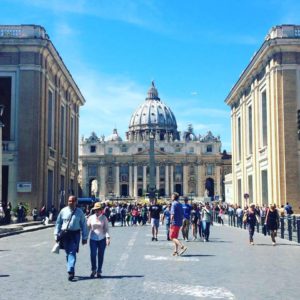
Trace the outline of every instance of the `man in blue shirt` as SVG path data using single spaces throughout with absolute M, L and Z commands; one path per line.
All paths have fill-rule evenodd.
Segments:
M 67 259 L 67 264 L 68 278 L 70 282 L 74 279 L 75 271 L 76 253 L 79 249 L 80 237 L 80 231 L 82 231 L 82 245 L 87 243 L 88 236 L 88 232 L 86 220 L 85 216 L 82 210 L 76 207 L 77 202 L 77 198 L 74 196 L 70 196 L 68 200 L 68 206 L 64 207 L 60 212 L 57 218 L 55 229 L 54 232 L 56 242 L 57 240 L 57 236 L 61 231 L 66 230 L 67 232 L 66 236 L 63 239 L 63 250 L 64 248 L 66 253 Z
M 183 218 L 182 233 L 183 239 L 188 241 L 189 230 L 190 224 L 190 219 L 192 208 L 193 207 L 189 204 L 188 203 L 188 199 L 186 196 L 184 199 L 184 204 L 182 205 L 183 209 Z
M 183 214 L 183 210 L 182 205 L 179 201 L 179 194 L 177 193 L 173 193 L 171 198 L 173 199 L 171 210 L 171 220 L 170 235 L 170 239 L 173 241 L 174 245 L 174 249 L 173 256 L 175 256 L 182 255 L 187 249 L 187 247 L 182 244 L 178 239 L 179 232 L 181 225 L 182 227 Z M 179 251 L 180 248 L 180 253 Z

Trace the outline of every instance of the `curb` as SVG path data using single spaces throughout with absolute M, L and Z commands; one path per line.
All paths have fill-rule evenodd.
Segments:
M 34 226 L 31 228 L 25 228 L 27 227 L 20 229 L 22 230 L 12 230 L 7 232 L 1 233 L 0 234 L 0 238 L 1 238 L 13 235 L 21 234 L 23 233 L 36 231 L 53 227 L 56 225 L 54 224 L 50 224 L 48 225 L 42 225 Z M 29 225 L 28 227 L 30 227 Z

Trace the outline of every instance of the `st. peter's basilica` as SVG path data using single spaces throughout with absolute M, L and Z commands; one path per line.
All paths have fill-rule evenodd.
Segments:
M 119 135 L 117 129 L 114 129 L 112 135 L 99 137 L 93 132 L 89 138 L 81 138 L 79 154 L 79 182 L 82 187 L 82 197 L 97 196 L 101 199 L 108 198 L 118 198 L 122 197 L 137 198 L 146 195 L 149 188 L 149 144 L 150 138 L 154 139 L 155 175 L 155 185 L 157 196 L 162 197 L 168 197 L 171 193 L 176 191 L 181 195 L 201 199 L 208 196 L 212 199 L 224 199 L 224 176 L 231 172 L 231 156 L 225 151 L 221 152 L 221 141 L 219 136 L 215 137 L 210 131 L 204 136 L 198 135 L 194 132 L 192 125 L 188 126 L 187 130 L 181 133 L 178 130 L 175 116 L 170 108 L 161 101 L 153 81 L 145 100 L 131 116 L 125 142 Z

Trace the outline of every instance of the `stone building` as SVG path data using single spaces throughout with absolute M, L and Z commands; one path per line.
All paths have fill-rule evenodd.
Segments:
M 0 103 L 5 105 L 4 115 L 2 121 L 4 123 L 3 134 L 2 200 L 4 207 L 8 200 L 15 206 L 19 202 L 29 203 L 30 208 L 45 205 L 49 208 L 53 204 L 57 206 L 62 205 L 68 193 L 76 193 L 78 186 L 78 128 L 79 108 L 86 102 L 78 87 L 43 27 L 32 25 L 23 25 L 21 26 L 0 26 Z
M 175 191 L 182 195 L 197 198 L 203 198 L 207 189 L 208 196 L 212 198 L 218 195 L 221 200 L 223 193 L 223 178 L 226 174 L 231 172 L 231 156 L 221 152 L 221 142 L 220 137 L 214 137 L 210 131 L 204 136 L 196 135 L 191 124 L 183 134 L 178 131 L 176 119 L 170 108 L 159 99 L 157 90 L 153 81 L 146 99 L 131 116 L 125 142 L 119 135 L 116 128 L 111 135 L 107 137 L 101 136 L 100 138 L 93 132 L 89 138 L 82 138 L 80 144 L 79 165 L 82 193 L 84 197 L 94 194 L 102 199 L 109 197 L 128 197 L 137 198 L 145 195 L 149 190 L 149 151 L 151 134 L 154 140 L 155 158 L 155 186 L 158 195 L 167 197 Z
M 300 26 L 287 25 L 273 27 L 268 33 L 262 45 L 258 50 L 230 92 L 225 101 L 231 108 L 232 132 L 232 174 L 233 198 L 235 202 L 244 205 L 245 201 L 244 194 L 250 195 L 248 201 L 264 204 L 275 203 L 279 205 L 289 202 L 295 209 L 299 209 L 300 199 L 300 94 Z

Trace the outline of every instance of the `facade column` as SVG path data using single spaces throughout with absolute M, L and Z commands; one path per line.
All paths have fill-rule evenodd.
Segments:
M 188 195 L 188 165 L 183 165 L 183 195 L 186 196 Z
M 119 197 L 120 195 L 120 169 L 119 164 L 116 164 L 115 169 L 115 184 L 114 193 L 116 197 Z
M 160 187 L 160 168 L 158 164 L 156 167 L 156 191 L 159 191 Z
M 129 196 L 132 197 L 133 197 L 133 193 L 132 186 L 133 188 L 132 179 L 132 172 L 133 174 L 132 169 L 132 165 L 129 165 Z
M 165 195 L 168 196 L 169 196 L 169 165 L 166 165 L 165 168 Z
M 219 196 L 222 196 L 221 189 L 220 180 L 221 176 L 220 178 L 221 169 L 220 166 L 216 165 L 216 170 L 215 168 L 216 175 L 215 173 L 216 183 L 216 187 L 215 193 L 216 195 L 216 191 Z
M 85 197 L 89 197 L 89 193 L 88 188 L 89 188 L 88 179 L 88 166 L 89 165 L 86 164 L 82 165 L 82 186 L 83 196 Z M 98 183 L 99 185 L 99 180 Z M 66 186 L 65 189 L 66 191 Z
M 174 193 L 174 167 L 172 164 L 170 167 L 170 192 L 171 194 Z
M 134 192 L 133 190 L 134 194 L 134 197 L 137 197 L 138 196 L 137 183 L 137 165 L 134 165 Z
M 203 197 L 204 193 L 203 195 L 201 187 L 202 185 L 201 169 L 202 166 L 203 165 L 199 164 L 197 166 L 197 197 Z
M 103 201 L 104 200 L 106 195 L 106 167 L 103 163 L 101 166 L 100 164 L 100 199 L 101 197 Z
M 143 192 L 147 192 L 147 167 L 145 164 L 143 167 Z

